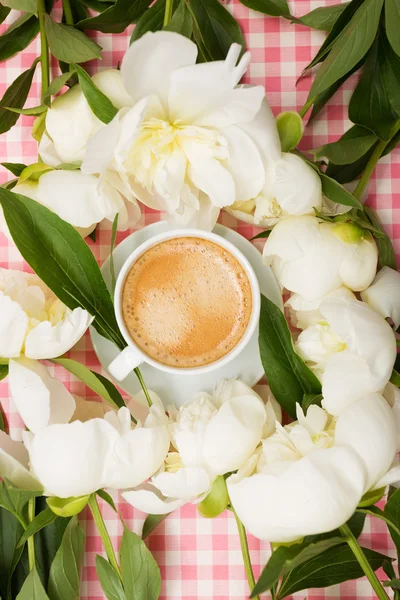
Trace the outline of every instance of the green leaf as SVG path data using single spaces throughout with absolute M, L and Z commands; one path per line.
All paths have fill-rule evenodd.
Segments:
M 89 500 L 90 495 L 84 495 L 86 496 L 76 497 L 61 498 L 57 497 L 48 497 L 46 501 L 48 505 L 52 512 L 61 517 L 71 517 L 79 514 L 86 506 Z
M 96 492 L 98 496 L 104 500 L 115 512 L 118 512 L 113 499 L 112 498 L 109 493 L 108 493 L 104 490 L 101 489 Z
M 17 122 L 19 115 L 11 112 L 4 107 L 22 108 L 24 105 L 29 93 L 36 67 L 37 61 L 35 60 L 31 68 L 19 75 L 9 87 L 4 94 L 0 102 L 0 133 L 3 133 L 7 131 Z
M 142 535 L 142 539 L 146 539 L 160 523 L 164 521 L 171 513 L 165 514 L 156 514 L 158 515 L 149 514 L 146 518 L 143 525 Z
M 16 546 L 23 532 L 22 526 L 19 522 L 16 517 L 4 508 L 0 508 L 0 594 L 3 598 L 7 598 L 7 593 L 11 578 L 16 562 L 18 562 L 21 555 L 21 550 L 17 550 Z
M 137 22 L 134 28 L 131 38 L 130 43 L 142 37 L 146 32 L 150 31 L 154 32 L 163 29 L 163 24 L 165 9 L 165 0 L 158 0 L 147 10 L 146 10 Z
M 400 116 L 400 96 L 399 92 L 400 88 L 400 58 L 393 50 L 386 37 L 382 34 L 380 37 L 380 41 L 379 64 L 381 71 L 382 82 L 391 105 L 394 111 Z
M 357 508 L 357 511 L 364 513 L 367 515 L 379 518 L 386 523 L 389 527 L 391 534 L 395 536 L 397 540 L 400 540 L 400 522 L 396 523 L 385 514 L 385 512 L 376 506 L 369 506 L 366 508 Z M 384 496 L 385 492 L 385 487 L 380 490 L 380 497 L 375 501 L 377 502 Z M 359 506 L 363 505 L 361 502 Z
M 332 162 L 330 162 L 325 172 L 326 174 L 342 184 L 351 182 L 358 178 L 364 170 L 373 152 L 375 145 L 360 158 L 353 163 L 351 163 L 344 165 L 337 165 Z
M 337 165 L 346 165 L 354 162 L 363 156 L 376 142 L 377 138 L 370 130 L 358 125 L 354 125 L 336 142 L 326 144 L 313 151 L 315 159 L 325 158 Z
M 392 383 L 398 387 L 400 387 L 400 373 L 399 373 L 394 369 L 393 369 L 390 381 Z
M 0 365 L 0 381 L 4 379 L 8 376 L 8 365 Z
M 45 31 L 51 52 L 57 59 L 67 63 L 79 63 L 88 61 L 95 58 L 101 58 L 101 47 L 80 31 L 71 26 L 57 23 L 47 14 L 45 16 Z
M 28 108 L 21 108 L 5 107 L 7 111 L 8 110 L 12 112 L 16 113 L 20 115 L 35 116 L 37 116 L 45 112 L 47 112 L 48 108 L 48 107 L 44 105 Z
M 65 531 L 60 548 L 58 550 L 51 566 L 49 579 L 48 590 L 52 600 L 79 600 L 80 596 L 80 571 L 83 563 L 85 540 L 85 534 L 81 528 L 77 517 L 73 517 L 70 521 Z
M 29 574 L 16 600 L 50 600 L 45 590 L 35 567 Z
M 6 18 L 10 12 L 11 9 L 7 7 L 0 4 L 0 23 L 3 23 Z
M 154 558 L 142 539 L 130 530 L 124 525 L 124 531 L 121 542 L 120 553 L 120 563 L 122 575 L 122 579 L 126 596 L 130 600 L 158 600 L 161 588 L 161 578 L 159 568 Z
M 384 510 L 384 516 L 393 522 L 398 529 L 400 526 L 400 488 L 391 495 L 386 504 Z M 389 530 L 392 538 L 397 550 L 398 555 L 400 555 L 400 536 L 394 529 L 389 526 Z
M 270 230 L 263 231 L 259 233 L 252 237 L 250 241 L 252 241 L 258 239 L 264 239 L 268 238 L 272 230 L 273 229 L 268 229 Z
M 21 163 L 12 163 L 4 162 L 0 164 L 11 172 L 14 175 L 18 177 L 21 173 L 26 167 L 26 165 Z
M 96 372 L 90 370 L 84 365 L 72 359 L 60 357 L 61 358 L 52 359 L 52 362 L 59 364 L 74 375 L 99 396 L 114 407 L 120 408 L 126 405 L 120 393 L 111 381 Z
M 296 148 L 302 138 L 304 129 L 303 121 L 300 115 L 295 111 L 287 111 L 279 114 L 276 118 L 276 123 L 280 139 L 282 152 L 288 152 Z
M 43 491 L 25 490 L 16 488 L 4 481 L 0 483 L 0 506 L 12 513 L 21 517 L 24 518 L 24 509 L 29 500 L 41 495 Z
M 104 2 L 101 0 L 80 0 L 84 5 L 96 11 L 97 12 L 101 13 L 110 8 L 116 3 L 112 2 Z
M 41 175 L 45 173 L 53 170 L 53 167 L 51 167 L 42 162 L 38 162 L 31 165 L 27 166 L 21 174 L 19 178 L 19 183 L 23 182 L 30 179 L 35 181 L 39 180 Z
M 271 557 L 262 572 L 252 592 L 250 597 L 253 598 L 272 588 L 279 580 L 281 576 L 285 575 L 295 568 L 321 554 L 330 548 L 344 543 L 343 537 L 333 537 L 315 542 L 305 542 L 288 546 L 280 546 L 272 553 Z
M 73 74 L 73 70 L 62 74 L 52 79 L 48 88 L 43 96 L 43 101 L 49 100 L 52 96 L 58 94 L 64 86 L 69 80 Z
M 97 118 L 104 123 L 107 124 L 114 118 L 118 111 L 109 99 L 94 83 L 91 77 L 83 68 L 78 65 L 73 65 L 78 75 L 78 79 L 83 93 L 92 111 Z
M 15 22 L 4 34 L 0 36 L 0 62 L 6 60 L 23 50 L 29 45 L 39 32 L 39 20 L 34 16 L 29 17 L 31 18 L 26 19 L 23 17 Z
M 363 206 L 358 199 L 357 199 L 347 190 L 339 183 L 324 173 L 319 170 L 319 175 L 321 180 L 322 186 L 322 191 L 325 196 L 333 202 L 347 206 L 351 206 L 362 210 Z
M 2 409 L 0 406 L 0 429 L 1 431 L 5 431 L 5 423 L 3 414 Z
M 224 60 L 232 43 L 237 43 L 241 45 L 243 50 L 245 49 L 245 41 L 241 30 L 237 22 L 221 3 L 217 0 L 189 0 L 188 5 L 194 17 L 194 34 L 196 41 L 205 55 L 208 55 L 210 60 Z M 196 39 L 199 35 L 201 39 Z
M 399 35 L 400 27 L 400 0 L 385 0 L 385 18 L 386 32 L 391 45 L 396 54 L 400 57 L 400 39 Z
M 116 282 L 116 278 L 114 262 L 114 258 L 113 254 L 115 245 L 117 231 L 119 214 L 117 213 L 114 219 L 112 226 L 111 240 L 110 247 L 110 266 L 111 286 L 111 290 L 114 294 Z
M 345 3 L 327 6 L 318 7 L 307 14 L 297 19 L 296 22 L 299 22 L 304 25 L 314 29 L 329 32 L 345 8 L 348 6 L 349 2 L 345 2 Z
M 290 17 L 290 11 L 286 0 L 239 0 L 243 5 L 251 9 L 262 13 L 271 16 L 277 16 Z
M 279 600 L 297 592 L 311 588 L 324 588 L 350 580 L 356 579 L 364 576 L 364 573 L 349 546 L 345 545 L 344 546 L 334 547 L 296 568 L 289 573 L 279 591 Z M 380 568 L 384 562 L 388 557 L 373 551 L 367 548 L 362 549 L 374 571 Z
M 88 29 L 101 31 L 107 33 L 120 33 L 124 31 L 128 25 L 137 21 L 143 14 L 151 3 L 151 0 L 117 0 L 115 4 L 97 16 L 88 18 L 81 21 L 76 25 L 81 29 Z
M 382 582 L 384 586 L 388 587 L 392 587 L 394 589 L 400 589 L 400 579 L 393 579 L 391 580 Z
M 40 116 L 36 117 L 33 123 L 32 130 L 31 134 L 32 134 L 33 139 L 34 139 L 39 143 L 45 130 L 45 126 L 46 118 L 47 113 L 42 113 Z
M 306 413 L 308 409 L 311 405 L 315 405 L 320 406 L 323 398 L 322 394 L 305 394 L 303 395 L 302 408 L 305 413 Z
M 364 207 L 364 211 L 368 219 L 375 228 L 382 232 L 383 236 L 382 238 L 376 238 L 376 243 L 378 248 L 379 258 L 379 262 L 381 267 L 388 266 L 397 271 L 396 261 L 396 257 L 392 242 L 390 238 L 385 231 L 378 218 L 374 211 L 368 207 Z
M 321 394 L 321 383 L 295 351 L 290 331 L 283 313 L 279 307 L 262 295 L 259 332 L 259 344 L 261 360 L 272 392 L 279 403 L 291 417 L 296 418 L 296 403 L 302 404 L 303 394 Z
M 51 510 L 52 509 L 48 508 L 38 514 L 29 524 L 27 528 L 24 532 L 19 541 L 17 547 L 23 546 L 28 539 L 42 529 L 55 521 L 57 517 Z
M 0 188 L 0 202 L 3 208 L 6 221 L 14 241 L 26 261 L 62 302 L 72 309 L 80 306 L 96 317 L 93 325 L 101 335 L 112 341 L 120 348 L 124 348 L 126 344 L 119 330 L 116 320 L 112 300 L 95 258 L 85 242 L 74 228 L 48 209 L 31 199 Z
M 370 507 L 375 504 L 381 500 L 385 493 L 385 488 L 380 488 L 378 489 L 370 490 L 365 493 L 362 497 L 358 505 L 358 508 Z
M 126 600 L 126 598 L 120 578 L 111 564 L 100 555 L 96 555 L 96 572 L 100 583 L 107 600 Z
M 2 0 L 2 6 L 17 10 L 34 14 L 37 13 L 37 4 L 35 0 Z
M 315 99 L 317 95 L 321 93 L 351 70 L 365 55 L 373 43 L 378 29 L 380 16 L 383 4 L 383 0 L 364 0 L 353 17 L 350 22 L 337 37 L 332 48 L 323 64 L 316 75 L 309 94 L 308 101 Z
M 357 86 L 352 95 L 349 105 L 349 117 L 351 121 L 373 131 L 376 136 L 381 139 L 386 140 L 390 140 L 393 125 L 396 119 L 396 116 L 393 111 L 383 83 L 381 65 L 384 59 L 379 55 L 383 52 L 379 47 L 379 41 L 377 37 L 370 51 L 366 62 L 363 68 L 361 77 Z
M 166 27 L 164 27 L 165 30 L 175 32 L 185 36 L 186 37 L 191 38 L 193 30 L 193 22 L 191 14 L 188 9 L 185 0 L 180 0 L 178 6 L 174 12 L 170 21 Z

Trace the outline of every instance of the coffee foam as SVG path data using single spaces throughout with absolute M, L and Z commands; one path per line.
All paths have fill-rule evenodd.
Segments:
M 199 367 L 213 362 L 229 353 L 241 339 L 248 325 L 252 310 L 252 291 L 247 275 L 240 263 L 226 250 L 213 242 L 195 237 L 183 237 L 162 242 L 146 251 L 133 265 L 125 281 L 122 296 L 122 314 L 128 330 L 132 338 L 142 351 L 158 362 L 174 367 L 185 368 Z

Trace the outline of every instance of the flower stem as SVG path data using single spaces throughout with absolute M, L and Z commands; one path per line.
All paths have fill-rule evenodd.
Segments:
M 358 199 L 360 199 L 378 162 L 390 141 L 380 140 L 376 146 L 369 160 L 353 193 L 353 195 Z M 392 139 L 400 129 L 400 118 L 394 125 L 391 135 Z
M 96 494 L 92 494 L 89 499 L 88 504 L 92 513 L 95 523 L 102 540 L 104 548 L 106 552 L 109 561 L 121 579 L 121 574 L 119 566 L 117 562 L 115 554 L 110 537 L 107 530 L 102 516 L 97 502 Z
M 32 535 L 27 539 L 28 553 L 29 570 L 31 571 L 35 566 L 35 554 L 34 535 Z M 34 519 L 35 515 L 35 498 L 31 498 L 28 503 L 28 517 L 29 523 Z
M 164 27 L 166 27 L 170 21 L 172 16 L 173 8 L 173 0 L 166 0 L 164 17 L 163 26 Z
M 139 368 L 135 368 L 134 371 L 138 379 L 143 391 L 147 401 L 149 407 L 153 406 L 152 405 L 152 401 L 147 387 L 144 381 L 143 377 Z
M 45 12 L 46 14 L 45 0 L 37 0 L 37 5 L 39 24 L 40 29 L 41 65 L 41 92 L 42 100 L 43 102 L 43 97 L 49 86 L 50 77 L 49 60 L 49 56 L 47 39 L 45 31 Z
M 235 511 L 233 511 L 236 521 L 238 531 L 240 540 L 242 555 L 248 583 L 251 593 L 255 586 L 255 581 L 253 572 L 251 562 L 247 539 L 246 531 L 242 523 L 238 517 Z M 254 596 L 255 600 L 259 600 L 259 596 Z
M 351 531 L 347 524 L 345 524 L 340 527 L 341 534 L 345 537 L 346 541 L 353 553 L 370 583 L 376 595 L 379 600 L 389 600 L 389 596 L 388 596 L 376 575 L 356 538 Z
M 65 17 L 65 21 L 67 25 L 74 25 L 74 22 L 73 15 L 70 3 L 70 0 L 62 0 L 63 11 Z

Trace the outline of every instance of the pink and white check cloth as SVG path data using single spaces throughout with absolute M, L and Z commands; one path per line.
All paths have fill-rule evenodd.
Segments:
M 148 545 L 160 567 L 163 582 L 161 600 L 217 600 L 244 599 L 249 595 L 234 517 L 226 513 L 217 519 L 207 520 L 198 515 L 195 507 L 188 505 L 172 514 L 148 537 Z M 247 76 L 250 83 L 265 85 L 269 102 L 275 114 L 282 111 L 299 109 L 304 103 L 310 86 L 310 78 L 304 79 L 296 89 L 296 79 L 317 51 L 324 38 L 323 34 L 278 18 L 265 17 L 248 9 L 235 0 L 230 0 L 225 4 L 240 23 L 253 58 Z M 400 256 L 400 151 L 396 150 L 380 162 L 370 185 L 368 204 L 376 209 L 383 224 L 394 242 L 396 253 Z M 349 127 L 346 108 L 356 79 L 352 76 L 306 132 L 301 145 L 307 150 L 335 140 Z M 23 116 L 12 130 L 0 137 L 0 162 L 21 162 L 28 164 L 37 161 L 37 144 L 31 137 L 32 118 Z M 103 554 L 102 544 L 89 514 L 84 511 L 81 521 L 86 530 L 87 542 L 81 592 L 81 600 L 101 600 L 104 596 L 95 573 L 95 554 Z M 364 579 L 321 590 L 313 590 L 297 593 L 292 598 L 320 600 L 335 598 L 351 600 L 371 600 L 375 598 L 368 582 Z M 98 34 L 97 40 L 103 49 L 103 61 L 93 61 L 93 71 L 117 65 L 128 47 L 131 30 L 119 35 Z M 0 68 L 0 96 L 22 71 L 30 67 L 39 52 L 38 38 L 21 54 L 2 64 Z M 367 521 L 361 540 L 364 545 L 380 552 L 394 554 L 393 545 L 383 523 L 376 519 Z M 27 268 L 14 246 L 0 233 L 0 267 Z M 87 334 L 71 353 L 71 357 L 98 371 L 99 365 Z M 269 545 L 249 536 L 249 543 L 255 576 L 259 575 L 269 556 Z M 140 534 L 144 516 L 115 495 L 117 507 L 126 524 Z M 109 255 L 111 228 L 102 226 L 95 244 L 89 240 L 89 244 L 100 263 Z M 106 504 L 102 503 L 102 512 L 115 547 L 119 545 L 122 529 L 118 515 Z M 319 6 L 336 4 L 339 0 L 288 0 L 293 14 L 300 16 Z M 0 383 L 0 398 L 11 427 L 20 427 L 20 421 L 8 398 L 7 381 Z M 54 371 L 74 393 L 88 397 L 91 392 L 59 366 Z M 223 212 L 220 222 L 238 231 L 249 239 L 254 229 Z M 158 220 L 159 214 L 144 207 L 138 228 Z M 35 78 L 27 106 L 39 105 L 40 82 Z M 1 184 L 12 176 L 1 170 Z M 117 244 L 130 233 L 118 234 Z M 57 74 L 54 62 L 53 77 Z

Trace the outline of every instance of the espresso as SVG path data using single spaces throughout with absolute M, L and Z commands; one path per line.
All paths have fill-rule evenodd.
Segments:
M 194 237 L 181 237 L 159 243 L 142 254 L 133 265 L 126 278 L 122 294 L 122 314 L 130 335 L 139 348 L 151 358 L 165 365 L 181 368 L 193 368 L 210 364 L 229 353 L 240 341 L 248 325 L 252 310 L 252 295 L 250 282 L 244 269 L 232 254 L 214 242 Z

